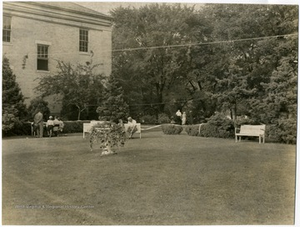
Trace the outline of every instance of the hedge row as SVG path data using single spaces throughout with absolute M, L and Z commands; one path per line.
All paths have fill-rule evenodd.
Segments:
M 214 137 L 219 138 L 234 138 L 234 128 L 233 130 L 231 129 L 232 128 L 226 129 L 209 124 L 202 124 L 201 126 L 199 125 L 192 125 L 186 126 L 185 131 L 186 129 L 187 134 L 191 136 Z M 200 131 L 199 129 L 200 126 Z
M 160 127 L 162 127 L 162 130 L 164 134 L 173 135 L 177 135 L 181 133 L 183 129 L 184 128 L 180 125 L 172 124 L 164 124 Z
M 31 135 L 31 122 L 25 122 L 21 123 L 20 121 L 20 123 L 15 125 L 15 126 L 11 131 L 10 129 L 9 133 L 3 134 L 4 138 L 6 136 L 18 136 Z M 78 133 L 83 132 L 83 123 L 89 123 L 90 121 L 86 120 L 88 121 L 64 121 L 64 128 L 63 133 Z
M 88 123 L 91 121 L 64 121 L 64 126 L 63 133 L 76 133 L 83 132 L 83 123 Z
M 199 132 L 199 126 L 201 125 L 187 125 L 185 129 L 188 135 L 193 136 L 209 137 L 224 138 L 234 138 L 235 134 L 232 130 L 227 131 L 223 129 L 219 129 L 215 126 L 214 126 L 207 124 L 202 124 L 200 130 L 200 135 Z M 276 125 L 266 125 L 265 137 L 267 141 L 272 142 L 278 142 L 282 143 L 295 144 L 296 142 L 296 136 L 294 136 L 282 130 Z

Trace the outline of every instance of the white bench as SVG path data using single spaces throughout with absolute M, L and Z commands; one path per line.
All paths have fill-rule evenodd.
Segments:
M 85 138 L 85 134 L 87 133 L 91 133 L 92 126 L 97 124 L 104 123 L 104 121 L 92 121 L 89 123 L 83 123 L 83 138 Z
M 240 142 L 241 141 L 241 137 L 246 136 L 251 136 L 258 137 L 259 139 L 259 143 L 261 143 L 261 138 L 264 144 L 265 142 L 265 131 L 266 125 L 241 125 L 240 130 L 241 131 L 237 132 L 237 127 L 235 130 L 235 139 L 236 143 L 238 140 L 238 138 Z
M 140 140 L 141 138 L 141 124 L 140 123 L 136 123 L 137 131 L 135 132 L 140 134 Z M 125 130 L 125 132 L 127 132 L 129 125 L 128 124 L 124 124 Z

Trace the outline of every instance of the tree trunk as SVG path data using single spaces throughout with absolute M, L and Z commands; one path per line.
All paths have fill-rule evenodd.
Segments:
M 80 120 L 81 115 L 81 111 L 78 107 L 78 115 L 77 120 Z

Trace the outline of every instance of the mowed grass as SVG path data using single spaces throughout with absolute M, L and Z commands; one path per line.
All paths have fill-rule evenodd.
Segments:
M 3 185 L 3 224 L 8 225 L 82 225 L 145 225 L 222 225 L 271 224 L 290 225 L 294 223 L 295 175 L 295 146 L 269 143 L 263 144 L 253 141 L 243 141 L 236 144 L 233 139 L 202 138 L 183 135 L 165 135 L 160 131 L 144 132 L 142 139 L 137 138 L 127 141 L 125 147 L 120 149 L 116 155 L 101 156 L 99 147 L 89 152 L 89 141 L 78 136 L 54 138 L 3 139 Z

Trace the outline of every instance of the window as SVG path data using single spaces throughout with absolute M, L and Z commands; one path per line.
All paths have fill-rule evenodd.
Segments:
M 48 55 L 48 50 L 49 46 L 47 45 L 42 45 L 38 44 L 37 47 L 37 70 L 48 71 L 48 60 L 49 62 Z
M 11 17 L 5 16 L 3 16 L 3 42 L 10 42 L 11 40 Z
M 88 52 L 88 30 L 80 29 L 79 38 L 79 51 L 82 52 Z

